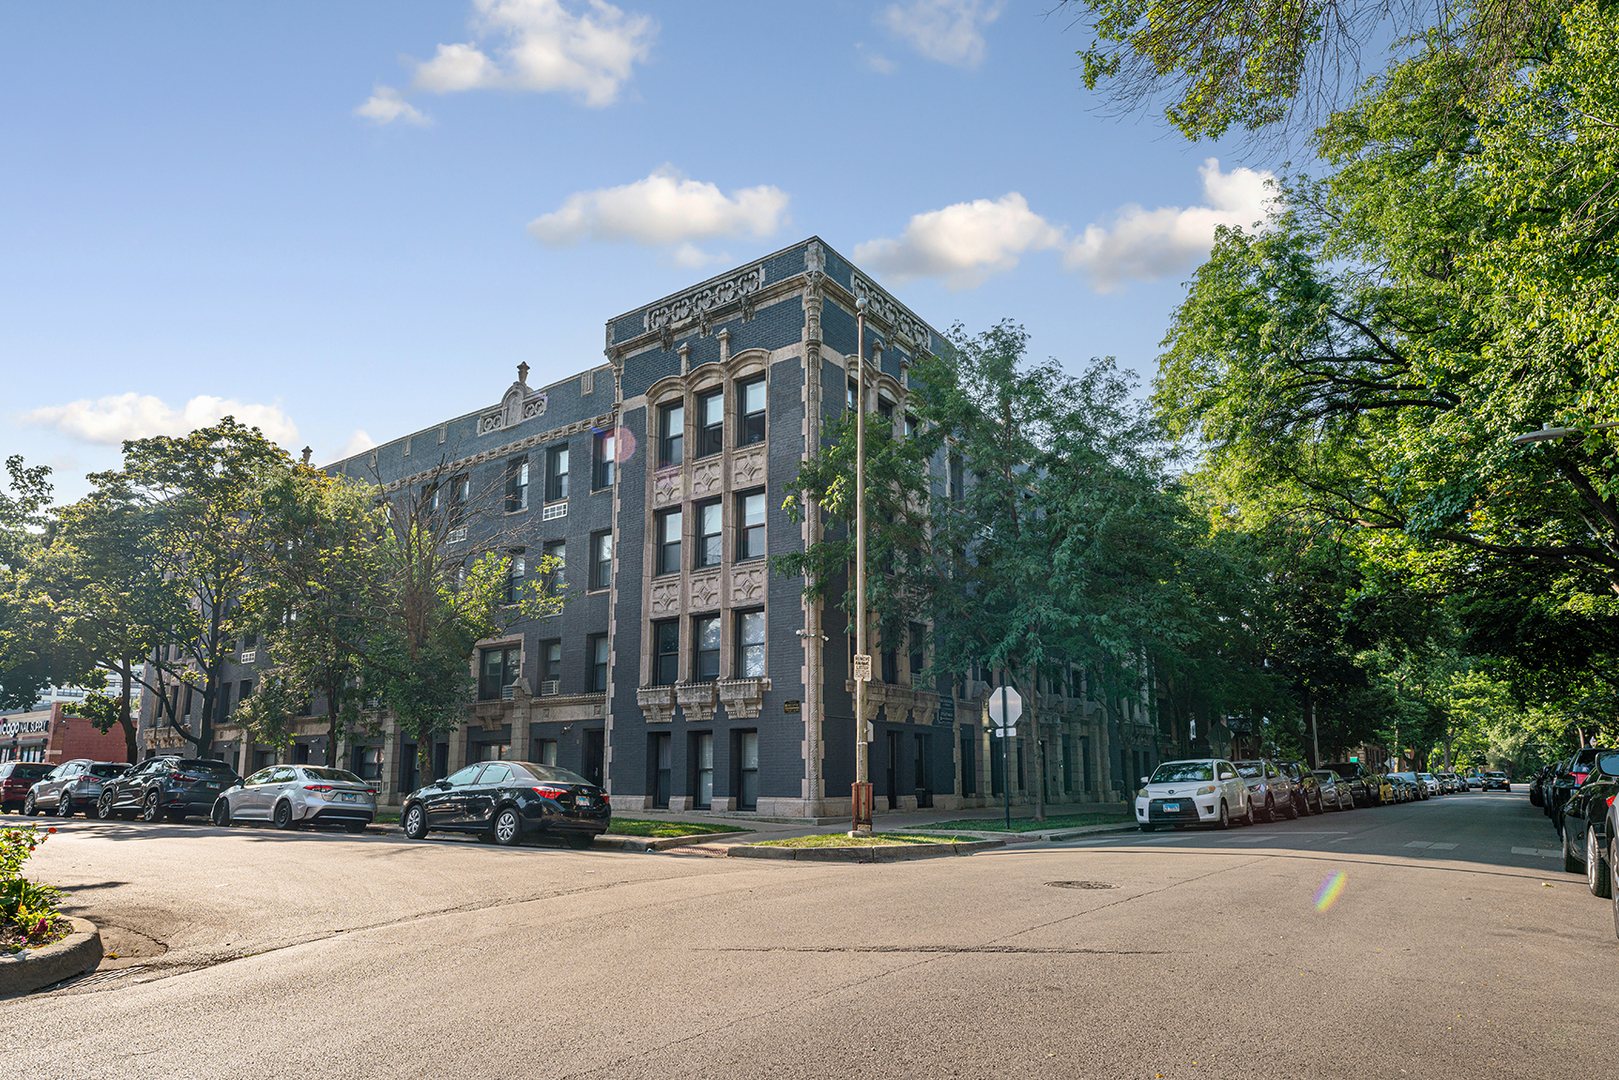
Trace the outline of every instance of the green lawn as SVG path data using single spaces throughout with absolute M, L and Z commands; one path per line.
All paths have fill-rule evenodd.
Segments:
M 760 842 L 759 846 L 807 848 L 857 847 L 887 845 L 910 845 L 957 842 L 967 843 L 977 839 L 969 836 L 928 836 L 898 833 L 894 834 L 874 833 L 868 836 L 852 837 L 844 833 L 831 833 Z
M 612 835 L 660 838 L 741 832 L 746 830 L 737 826 L 662 820 L 632 819 L 613 817 L 608 832 Z
M 1004 818 L 991 818 L 949 821 L 927 826 L 928 829 L 943 831 L 954 830 L 971 830 L 981 832 L 1022 832 L 1043 831 L 1087 826 L 1130 823 L 1133 819 L 1127 814 L 1092 813 L 1073 815 L 1054 815 L 1041 822 L 1027 817 L 1013 817 L 1009 831 Z

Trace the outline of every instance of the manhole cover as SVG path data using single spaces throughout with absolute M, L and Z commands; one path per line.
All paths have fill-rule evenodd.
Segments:
M 1117 884 L 1095 881 L 1052 881 L 1045 884 L 1051 887 L 1070 889 L 1093 890 L 1102 890 L 1118 888 Z

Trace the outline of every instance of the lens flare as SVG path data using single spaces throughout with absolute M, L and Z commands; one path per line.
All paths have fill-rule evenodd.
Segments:
M 1347 878 L 1345 873 L 1340 871 L 1329 876 L 1323 883 L 1316 894 L 1314 902 L 1315 907 L 1318 912 L 1325 912 L 1338 900 L 1344 889 Z

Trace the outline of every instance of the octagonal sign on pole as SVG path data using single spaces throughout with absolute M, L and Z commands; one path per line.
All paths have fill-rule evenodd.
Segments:
M 1022 713 L 1023 703 L 1021 696 L 1016 690 L 1008 686 L 1002 686 L 992 692 L 988 705 L 990 717 L 998 729 L 1015 730 L 1016 723 Z

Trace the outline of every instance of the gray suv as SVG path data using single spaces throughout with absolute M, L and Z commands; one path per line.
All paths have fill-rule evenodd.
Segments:
M 34 784 L 26 798 L 24 814 L 37 814 L 50 810 L 63 817 L 72 816 L 76 811 L 83 810 L 93 817 L 97 815 L 97 803 L 104 781 L 121 775 L 130 768 L 126 763 L 99 762 L 88 759 L 74 759 L 57 766 L 48 776 Z

